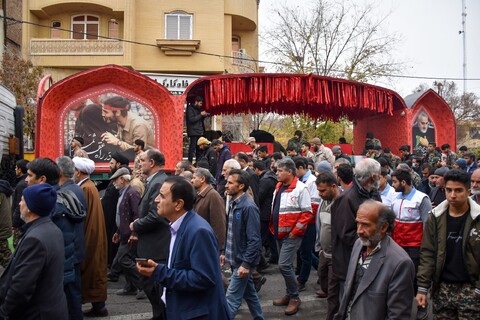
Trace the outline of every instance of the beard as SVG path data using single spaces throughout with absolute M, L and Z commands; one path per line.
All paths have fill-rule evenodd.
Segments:
M 382 239 L 381 237 L 380 230 L 377 230 L 374 235 L 370 236 L 367 240 L 360 238 L 360 240 L 363 246 L 375 248 Z
M 380 180 L 378 179 L 373 183 L 372 188 L 375 190 L 379 190 L 380 186 Z
M 480 188 L 471 188 L 471 192 L 472 194 L 478 196 L 476 195 L 480 195 Z
M 315 153 L 319 151 L 319 147 L 315 145 L 313 148 L 313 150 Z

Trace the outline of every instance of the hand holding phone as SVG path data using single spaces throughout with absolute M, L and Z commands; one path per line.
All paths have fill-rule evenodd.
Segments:
M 136 262 L 142 266 L 143 267 L 151 267 L 148 263 L 147 261 L 149 260 L 146 258 L 136 258 Z

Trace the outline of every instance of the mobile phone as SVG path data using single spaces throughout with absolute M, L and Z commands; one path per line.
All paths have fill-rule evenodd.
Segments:
M 147 262 L 148 259 L 146 258 L 137 258 L 135 259 L 141 266 L 146 267 L 150 266 L 148 265 Z

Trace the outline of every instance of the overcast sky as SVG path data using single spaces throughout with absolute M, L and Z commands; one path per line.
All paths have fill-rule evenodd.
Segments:
M 382 0 L 376 2 L 375 15 L 384 16 L 390 12 L 386 26 L 389 31 L 399 34 L 402 39 L 397 51 L 393 53 L 397 60 L 404 62 L 406 67 L 402 73 L 406 76 L 420 76 L 433 77 L 441 81 L 445 77 L 463 79 L 463 44 L 462 35 L 458 33 L 462 28 L 462 0 Z M 467 81 L 467 91 L 476 93 L 480 98 L 480 0 L 465 0 L 466 4 L 467 66 L 467 78 L 474 78 L 479 80 Z M 316 2 L 311 0 L 261 0 L 259 10 L 259 30 L 261 35 L 271 22 L 273 9 L 280 3 L 295 4 L 306 6 Z M 404 96 L 410 94 L 415 87 L 422 83 L 432 84 L 435 79 L 412 79 L 396 78 L 393 85 L 378 84 L 394 90 Z M 265 48 L 260 39 L 260 60 L 266 60 L 264 53 Z M 463 92 L 463 80 L 457 81 L 459 89 Z M 267 72 L 273 70 L 271 65 L 261 64 L 265 66 Z M 359 0 L 345 0 L 349 1 L 361 1 Z

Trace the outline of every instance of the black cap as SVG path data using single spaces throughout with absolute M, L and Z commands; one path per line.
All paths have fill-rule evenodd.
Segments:
M 128 167 L 129 162 L 128 158 L 121 154 L 117 152 L 113 154 L 112 157 L 114 159 L 118 162 L 123 165 L 127 165 Z
M 84 140 L 83 138 L 79 136 L 76 136 L 72 139 L 77 141 L 83 146 L 84 144 Z

